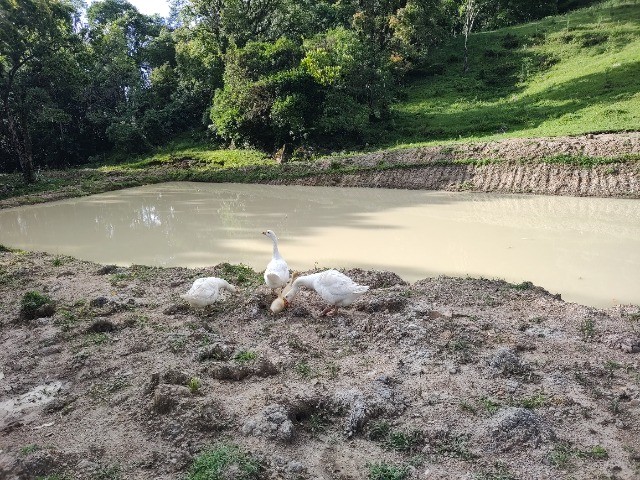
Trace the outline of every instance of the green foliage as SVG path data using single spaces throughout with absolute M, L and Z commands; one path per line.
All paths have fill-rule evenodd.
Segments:
M 367 465 L 368 471 L 368 480 L 403 480 L 409 477 L 409 470 L 407 467 L 394 465 L 382 462 Z
M 193 394 L 197 393 L 200 390 L 202 383 L 199 377 L 191 377 L 189 380 L 187 385 L 190 390 L 191 393 Z
M 260 285 L 263 281 L 262 275 L 255 271 L 249 266 L 242 264 L 233 265 L 225 262 L 217 266 L 216 269 L 220 276 L 226 279 L 230 283 L 234 285 L 255 286 Z
M 593 339 L 596 333 L 596 323 L 594 319 L 589 318 L 582 321 L 579 327 L 580 332 L 584 341 L 588 341 Z
M 20 312 L 22 317 L 26 319 L 30 319 L 34 318 L 37 313 L 38 309 L 46 305 L 51 303 L 51 298 L 46 295 L 36 291 L 29 291 L 24 294 L 21 300 L 21 307 Z
M 258 356 L 256 352 L 245 350 L 243 350 L 239 352 L 232 358 L 240 363 L 244 363 L 249 362 L 255 360 Z
M 582 459 L 590 459 L 595 461 L 608 459 L 609 455 L 605 448 L 600 445 L 596 445 L 583 450 L 575 447 L 569 442 L 563 442 L 565 441 L 555 444 L 553 449 L 548 455 L 548 459 L 551 464 L 557 468 L 562 469 L 570 468 L 573 459 L 577 458 Z
M 258 479 L 261 471 L 260 465 L 257 460 L 253 458 L 248 454 L 240 450 L 238 446 L 231 444 L 219 444 L 203 452 L 196 457 L 187 475 L 187 480 L 221 480 L 232 477 L 238 480 L 245 480 Z
M 274 43 L 250 42 L 243 48 L 234 48 L 227 53 L 224 80 L 226 85 L 223 89 L 216 91 L 211 112 L 211 119 L 217 135 L 229 142 L 239 145 L 254 145 L 269 149 L 282 143 L 295 141 L 305 135 L 313 120 L 317 115 L 317 97 L 319 90 L 309 75 L 298 66 L 302 53 L 300 46 L 290 40 L 283 38 Z
M 640 48 L 640 5 L 620 0 L 613 0 L 587 9 L 574 11 L 561 17 L 549 17 L 535 23 L 474 34 L 469 38 L 470 66 L 467 75 L 462 75 L 462 38 L 446 40 L 429 58 L 425 70 L 434 67 L 436 73 L 421 77 L 413 76 L 405 99 L 392 106 L 393 122 L 374 143 L 379 146 L 403 145 L 457 138 L 489 139 L 509 137 L 535 137 L 584 134 L 589 132 L 630 130 L 640 123 L 640 104 L 637 100 L 637 93 L 640 89 L 640 67 L 636 53 Z
M 21 455 L 25 456 L 37 451 L 41 450 L 41 448 L 43 448 L 36 444 L 32 444 L 21 447 L 20 452 Z
M 296 363 L 294 367 L 294 369 L 298 375 L 302 378 L 307 379 L 311 377 L 312 371 L 310 365 L 305 361 L 299 361 L 301 362 Z

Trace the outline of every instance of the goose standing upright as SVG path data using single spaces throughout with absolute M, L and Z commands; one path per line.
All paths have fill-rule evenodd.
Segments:
M 290 279 L 289 268 L 285 260 L 280 254 L 278 247 L 278 240 L 275 234 L 271 229 L 261 233 L 270 238 L 273 243 L 273 255 L 264 272 L 264 277 L 266 285 L 274 291 L 277 289 L 283 288 Z
M 230 284 L 226 280 L 216 277 L 203 277 L 195 280 L 191 288 L 186 294 L 179 295 L 193 307 L 205 307 L 214 303 L 219 299 L 222 290 L 227 290 L 233 292 L 237 291 L 236 287 Z
M 304 276 L 300 276 L 293 282 L 291 290 L 284 296 L 285 306 L 294 298 L 300 287 L 306 287 L 315 290 L 326 303 L 330 304 L 319 314 L 322 316 L 326 315 L 333 309 L 332 315 L 336 314 L 340 306 L 348 306 L 369 289 L 368 286 L 359 285 L 346 275 L 334 269 L 324 271 Z

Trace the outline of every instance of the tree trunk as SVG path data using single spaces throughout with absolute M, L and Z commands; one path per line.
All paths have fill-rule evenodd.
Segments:
M 19 163 L 21 167 L 23 178 L 26 183 L 35 183 L 35 174 L 33 166 L 33 158 L 31 144 L 31 138 L 26 126 L 23 122 L 16 121 L 9 108 L 8 101 L 5 100 L 4 108 L 10 135 L 11 143 L 18 157 Z

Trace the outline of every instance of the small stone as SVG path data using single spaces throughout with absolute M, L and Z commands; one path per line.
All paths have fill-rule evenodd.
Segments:
M 97 308 L 101 308 L 107 304 L 108 300 L 105 296 L 101 296 L 90 300 L 90 306 L 93 307 Z

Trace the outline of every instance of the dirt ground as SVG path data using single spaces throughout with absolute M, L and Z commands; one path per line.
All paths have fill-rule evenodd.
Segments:
M 190 478 L 339 479 L 640 479 L 640 306 L 622 306 L 604 310 L 573 304 L 528 283 L 517 285 L 487 279 L 431 278 L 408 285 L 391 272 L 346 271 L 355 280 L 372 288 L 364 297 L 332 318 L 317 316 L 323 305 L 314 292 L 303 290 L 288 309 L 275 317 L 267 309 L 273 297 L 256 272 L 225 264 L 203 269 L 133 267 L 111 267 L 41 253 L 1 252 L 0 265 L 0 479 L 184 479 L 203 451 L 218 452 L 234 444 L 259 467 L 256 476 L 243 476 L 243 462 L 225 466 L 221 475 Z M 197 277 L 219 275 L 241 288 L 206 310 L 193 310 L 179 298 Z M 24 294 L 32 290 L 46 296 L 36 308 L 20 307 Z
M 640 155 L 640 131 L 627 133 L 593 134 L 568 137 L 513 139 L 386 151 L 323 161 L 324 174 L 290 181 L 272 182 L 349 187 L 370 187 L 510 193 L 527 193 L 556 195 L 640 198 L 640 161 L 621 161 L 596 165 L 585 165 L 549 161 L 558 156 L 579 158 L 623 159 L 625 155 Z M 332 162 L 351 167 L 404 166 L 399 169 L 377 169 L 346 174 L 331 174 Z M 469 159 L 477 160 L 477 164 L 468 163 Z

